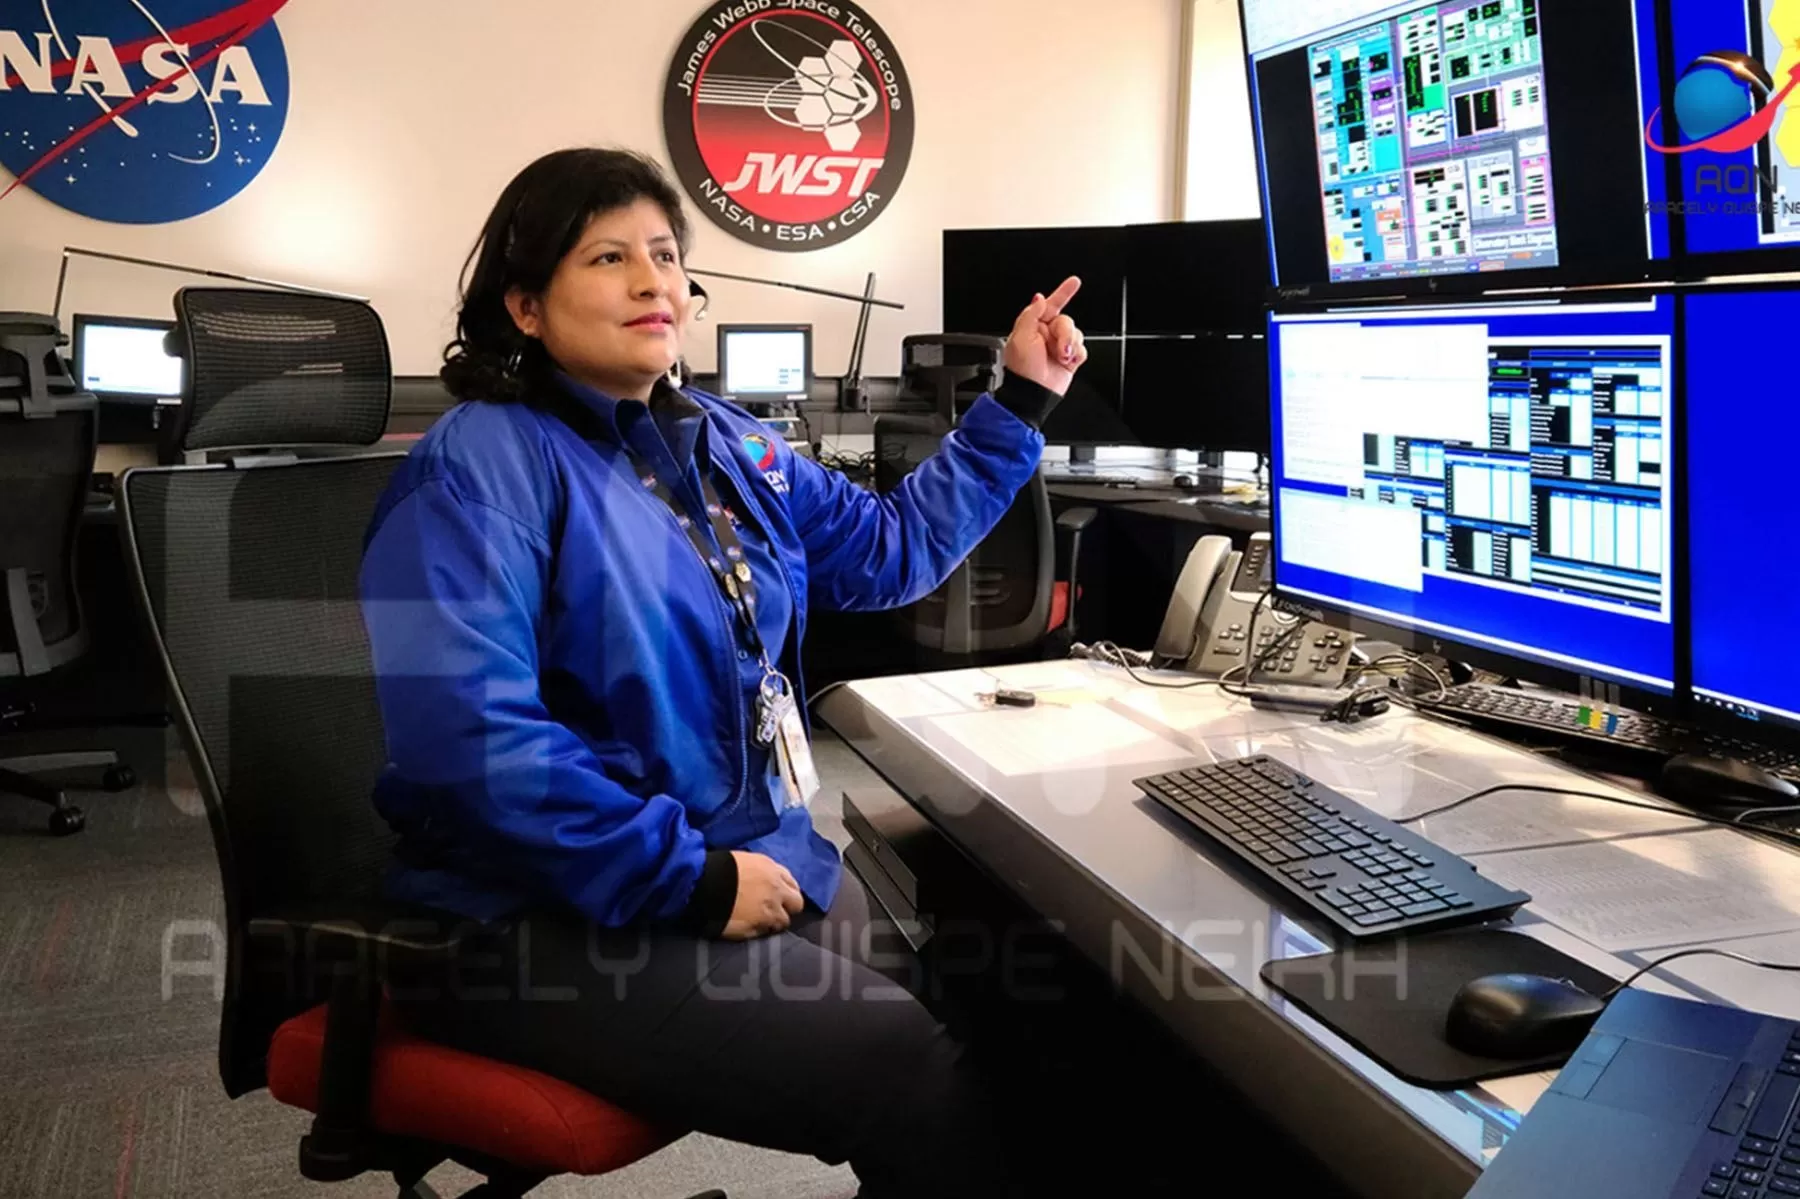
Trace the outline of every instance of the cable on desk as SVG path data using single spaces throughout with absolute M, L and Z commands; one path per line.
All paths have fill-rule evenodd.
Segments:
M 1097 661 L 1123 668 L 1133 680 L 1141 685 L 1156 689 L 1186 690 L 1206 686 L 1219 686 L 1220 680 L 1198 679 L 1182 683 L 1166 683 L 1147 678 L 1137 673 L 1140 667 L 1149 668 L 1154 656 L 1138 651 L 1126 650 L 1109 641 L 1100 641 L 1091 646 L 1079 643 L 1071 647 L 1070 658 Z
M 1800 835 L 1788 830 L 1741 824 L 1742 817 L 1729 819 L 1627 799 L 1619 796 L 1575 789 L 1523 784 L 1500 784 L 1479 791 L 1438 808 L 1395 820 L 1396 825 L 1410 825 L 1443 814 L 1492 795 L 1508 792 L 1545 794 L 1584 798 L 1633 808 L 1703 824 L 1729 828 L 1752 829 L 1788 843 L 1800 845 Z
M 1429 695 L 1430 700 L 1441 699 L 1450 688 L 1440 672 L 1420 655 L 1400 653 L 1387 655 L 1364 664 L 1363 670 L 1372 671 L 1388 678 L 1405 678 L 1405 674 L 1398 677 L 1388 673 L 1388 668 L 1395 664 L 1403 664 L 1410 670 L 1422 670 L 1431 678 L 1437 690 Z
M 1800 964 L 1779 963 L 1764 961 L 1731 951 L 1706 948 L 1698 948 L 1675 952 L 1645 966 L 1597 998 L 1609 1001 L 1628 988 L 1639 979 L 1678 959 L 1695 956 L 1715 956 L 1731 959 L 1757 968 L 1785 972 L 1800 972 Z

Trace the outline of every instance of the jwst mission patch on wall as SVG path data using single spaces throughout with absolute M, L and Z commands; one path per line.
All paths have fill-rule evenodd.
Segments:
M 906 73 L 886 34 L 859 6 L 835 0 L 727 0 L 709 5 L 678 45 L 665 88 L 663 121 L 671 159 L 687 195 L 711 220 L 743 240 L 763 248 L 791 252 L 826 247 L 853 237 L 890 205 L 908 167 L 914 134 L 913 96 Z

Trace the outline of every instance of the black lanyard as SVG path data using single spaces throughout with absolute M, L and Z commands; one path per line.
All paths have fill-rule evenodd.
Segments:
M 666 504 L 736 615 L 749 644 L 758 655 L 766 677 L 779 674 L 768 656 L 755 616 L 758 589 L 741 541 L 707 472 L 700 472 L 707 519 L 715 539 L 710 542 L 677 496 L 629 444 L 627 437 L 621 434 L 615 442 L 634 467 L 643 485 Z M 585 440 L 598 440 L 608 436 L 597 416 L 573 396 L 558 388 L 541 397 L 539 402 Z M 643 419 L 654 419 L 647 411 Z
M 766 671 L 773 672 L 755 617 L 758 588 L 740 539 L 711 479 L 702 471 L 701 479 L 707 519 L 715 540 L 711 543 L 668 485 L 656 475 L 652 467 L 627 448 L 626 453 L 644 486 L 666 504 L 736 614 L 752 649 L 758 654 Z

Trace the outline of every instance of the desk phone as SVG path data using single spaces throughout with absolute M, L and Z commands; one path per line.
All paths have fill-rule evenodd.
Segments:
M 1253 534 L 1243 552 L 1235 550 L 1229 537 L 1204 537 L 1193 549 L 1176 586 L 1155 651 L 1158 660 L 1202 676 L 1216 678 L 1236 668 L 1233 682 L 1314 686 L 1334 690 L 1342 688 L 1350 666 L 1351 635 L 1343 630 L 1281 612 L 1262 599 L 1272 588 L 1273 545 L 1270 533 Z M 1267 653 L 1267 663 L 1246 678 L 1243 670 Z

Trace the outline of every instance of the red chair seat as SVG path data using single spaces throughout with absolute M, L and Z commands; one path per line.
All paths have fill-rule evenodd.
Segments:
M 1051 598 L 1048 627 L 1050 632 L 1055 632 L 1063 628 L 1069 614 L 1069 584 L 1065 581 L 1054 582 Z
M 371 1087 L 371 1121 L 376 1131 L 474 1151 L 535 1172 L 594 1176 L 616 1170 L 660 1150 L 677 1138 L 588 1093 L 539 1073 L 468 1054 L 414 1037 L 392 1020 L 383 1009 Z M 323 1004 L 282 1024 L 272 1040 L 268 1065 L 268 1090 L 282 1103 L 316 1112 L 327 1010 Z

